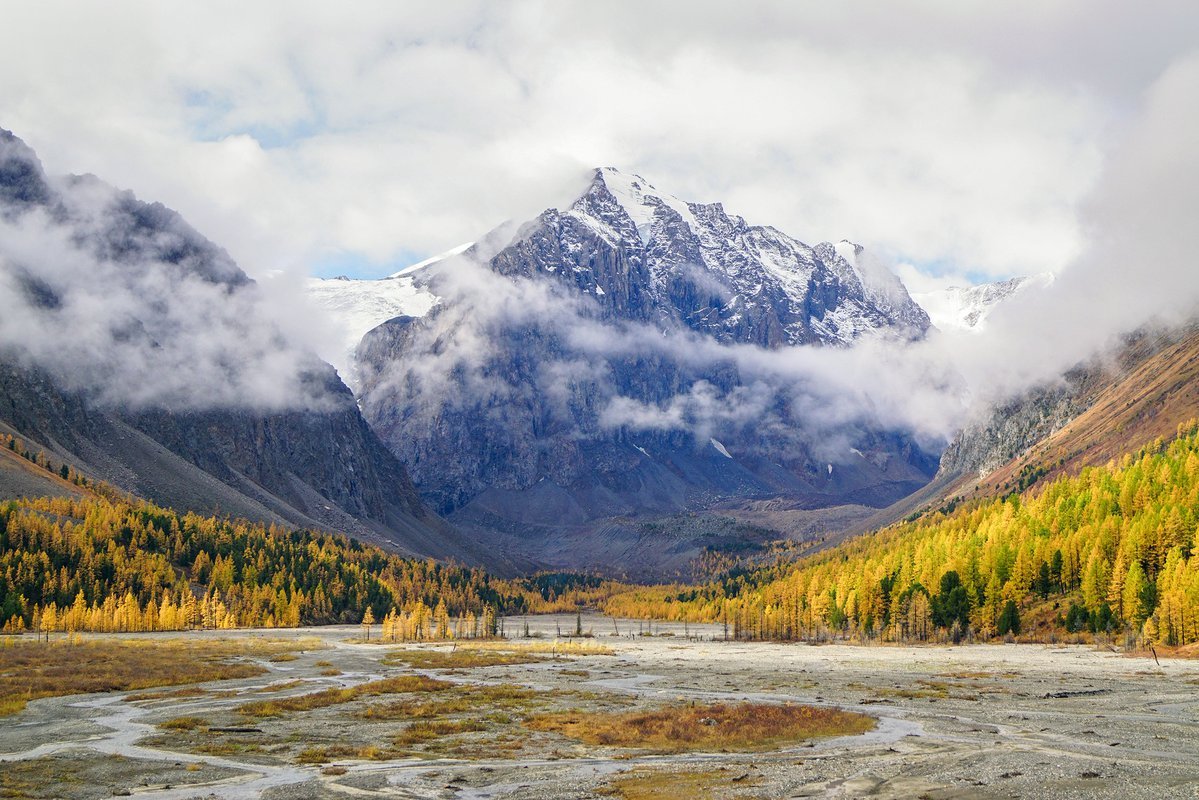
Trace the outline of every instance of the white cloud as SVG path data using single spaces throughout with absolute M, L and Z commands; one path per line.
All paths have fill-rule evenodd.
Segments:
M 348 399 L 330 392 L 331 370 L 311 354 L 312 325 L 286 313 L 286 305 L 297 299 L 284 281 L 261 285 L 247 280 L 220 250 L 201 240 L 179 220 L 160 208 L 133 205 L 128 197 L 95 182 L 63 187 L 53 205 L 15 213 L 7 206 L 0 217 L 0 297 L 4 297 L 4 313 L 0 315 L 0 356 L 47 371 L 63 389 L 80 392 L 100 407 L 190 409 L 228 407 L 270 410 L 325 408 Z
M 809 240 L 851 238 L 920 263 L 940 262 L 995 276 L 1059 268 L 1082 250 L 1077 205 L 1096 179 L 1112 130 L 1119 128 L 1140 91 L 1195 40 L 1196 17 L 1189 4 L 1165 2 L 1152 9 L 1115 3 L 1017 2 L 993 9 L 927 0 L 895 4 L 678 4 L 454 3 L 447 7 L 386 3 L 340 7 L 292 2 L 171 6 L 149 3 L 86 5 L 28 4 L 5 13 L 11 35 L 0 56 L 1 121 L 36 148 L 52 171 L 89 171 L 177 208 L 206 235 L 224 244 L 253 275 L 275 267 L 301 272 L 332 254 L 352 253 L 381 264 L 404 253 L 432 253 L 479 235 L 504 218 L 524 218 L 561 202 L 560 193 L 587 165 L 614 164 L 638 171 L 684 198 L 724 201 L 731 210 Z

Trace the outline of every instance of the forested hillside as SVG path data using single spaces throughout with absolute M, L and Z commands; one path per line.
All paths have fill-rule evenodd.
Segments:
M 1000 636 L 1024 632 L 1042 638 L 1083 631 L 1138 634 L 1147 642 L 1174 645 L 1199 642 L 1199 423 L 1189 422 L 1169 444 L 1159 440 L 1134 455 L 1004 498 L 981 502 L 892 527 L 787 565 L 753 572 L 735 572 L 700 588 L 679 587 L 638 590 L 618 595 L 606 603 L 608 613 L 727 623 L 731 636 L 788 639 L 841 635 L 898 640 Z
M 481 570 L 403 559 L 336 534 L 279 528 L 175 512 L 144 502 L 114 496 L 83 499 L 45 498 L 0 503 L 0 627 L 6 629 L 132 631 L 167 630 L 191 627 L 275 626 L 360 621 L 368 607 L 380 618 L 392 608 L 425 620 L 437 614 L 493 619 L 497 613 L 519 611 L 543 598 L 539 593 L 495 582 Z

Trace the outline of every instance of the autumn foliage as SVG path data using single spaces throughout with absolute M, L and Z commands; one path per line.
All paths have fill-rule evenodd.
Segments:
M 425 639 L 443 631 L 450 616 L 492 620 L 498 612 L 521 612 L 536 595 L 495 582 L 481 570 L 401 558 L 343 536 L 178 513 L 144 502 L 118 498 L 97 497 L 88 499 L 43 498 L 0 503 L 0 627 L 7 631 L 143 631 L 360 622 L 369 607 L 432 621 L 420 630 Z
M 976 503 L 949 513 L 934 513 L 787 564 L 756 571 L 734 572 L 701 587 L 674 586 L 629 590 L 610 599 L 604 607 L 609 614 L 722 623 L 738 638 L 804 639 L 837 636 L 899 640 L 982 638 L 1029 633 L 1027 620 L 1036 620 L 1044 636 L 1072 633 L 1129 633 L 1148 643 L 1188 644 L 1199 640 L 1199 422 L 1182 426 L 1172 443 L 1158 441 L 1134 455 L 1018 495 Z

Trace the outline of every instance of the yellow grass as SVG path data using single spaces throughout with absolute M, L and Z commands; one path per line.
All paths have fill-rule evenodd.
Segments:
M 286 681 L 273 683 L 258 688 L 254 690 L 257 693 L 272 693 L 289 690 L 303 685 L 305 681 L 298 679 L 295 679 Z
M 412 723 L 400 733 L 393 737 L 393 744 L 399 747 L 431 741 L 446 736 L 469 732 L 485 730 L 485 726 L 480 720 L 437 720 L 435 721 L 420 721 Z
M 524 664 L 545 660 L 543 656 L 607 656 L 616 654 L 612 648 L 589 641 L 562 641 L 528 642 L 489 641 L 456 645 L 452 650 L 438 649 L 417 649 L 392 651 L 383 660 L 383 664 L 403 664 L 420 669 L 464 669 Z
M 874 728 L 875 720 L 866 715 L 832 709 L 798 705 L 745 704 L 734 705 L 717 704 L 705 706 L 678 706 L 649 711 L 613 713 L 563 712 L 538 716 L 525 723 L 532 730 L 560 733 L 588 744 L 644 749 L 659 752 L 705 751 L 731 750 L 750 751 L 766 749 L 782 744 L 822 737 L 863 733 Z
M 48 643 L 22 640 L 0 649 L 0 716 L 18 713 L 32 699 L 75 694 L 125 690 L 251 677 L 267 671 L 259 665 L 236 659 L 273 654 L 297 648 L 300 644 L 254 640 L 187 640 L 179 638 L 144 637 L 136 639 L 99 639 L 80 642 L 65 640 Z
M 459 649 L 493 651 L 504 651 L 516 653 L 526 653 L 580 656 L 600 655 L 611 656 L 617 652 L 611 647 L 591 641 L 582 640 L 518 642 L 502 641 L 479 642 L 463 646 Z
M 169 691 L 141 692 L 128 694 L 123 698 L 125 702 L 134 702 L 152 700 L 198 697 L 208 694 L 207 690 L 196 687 L 187 687 Z
M 458 686 L 453 691 L 438 695 L 436 699 L 411 699 L 370 706 L 361 712 L 360 717 L 374 721 L 397 719 L 430 719 L 452 714 L 457 714 L 483 710 L 509 709 L 525 704 L 538 695 L 534 690 L 507 684 L 498 685 Z
M 443 650 L 406 650 L 394 651 L 385 656 L 382 663 L 386 665 L 402 664 L 419 669 L 462 669 L 523 664 L 545 660 L 537 655 L 463 648 L 451 651 Z
M 237 709 L 240 714 L 253 717 L 263 717 L 276 716 L 291 712 L 301 712 L 351 702 L 360 698 L 373 695 L 442 691 L 451 688 L 454 684 L 416 675 L 405 675 L 366 683 L 348 688 L 328 689 L 312 693 L 274 700 L 256 701 L 244 704 Z
M 162 729 L 172 730 L 187 731 L 194 730 L 198 728 L 208 728 L 210 723 L 206 719 L 194 716 L 176 717 L 158 724 Z

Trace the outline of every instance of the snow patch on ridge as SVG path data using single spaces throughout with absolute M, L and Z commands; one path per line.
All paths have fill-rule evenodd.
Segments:
M 660 191 L 639 175 L 623 173 L 613 167 L 603 167 L 597 172 L 611 194 L 624 209 L 632 220 L 643 243 L 648 243 L 656 222 L 656 210 L 659 205 L 664 205 L 677 212 L 691 229 L 697 233 L 702 229 L 688 203 L 672 195 Z
M 416 284 L 412 277 L 392 277 L 378 280 L 355 280 L 343 278 L 326 279 L 310 279 L 306 287 L 309 298 L 324 311 L 340 333 L 339 341 L 320 354 L 332 364 L 351 387 L 355 388 L 356 375 L 353 365 L 353 354 L 364 335 L 383 322 L 402 315 L 423 317 L 439 302 L 439 298 L 423 286 Z
M 388 276 L 394 278 L 408 276 L 431 265 L 461 254 L 475 244 L 474 242 L 467 242 L 449 250 L 404 268 Z

